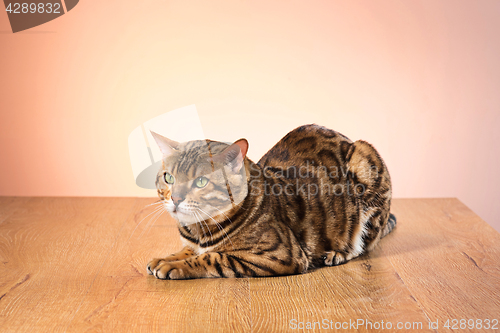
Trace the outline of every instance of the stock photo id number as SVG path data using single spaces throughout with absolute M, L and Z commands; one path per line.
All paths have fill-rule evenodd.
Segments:
M 39 26 L 55 19 L 67 13 L 71 10 L 78 4 L 79 0 L 40 1 L 28 1 L 20 2 L 4 0 L 5 8 L 5 13 L 7 14 L 13 33 L 14 33 L 26 30 Z

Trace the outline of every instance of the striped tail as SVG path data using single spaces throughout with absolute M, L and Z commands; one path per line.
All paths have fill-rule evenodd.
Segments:
M 383 231 L 381 238 L 385 237 L 388 234 L 393 230 L 396 225 L 397 220 L 394 214 L 391 213 L 390 212 L 388 221 Z

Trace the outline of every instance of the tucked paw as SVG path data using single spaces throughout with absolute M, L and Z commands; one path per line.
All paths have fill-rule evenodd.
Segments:
M 172 266 L 165 262 L 161 262 L 160 264 L 156 266 L 153 270 L 153 274 L 156 278 L 165 280 L 168 279 L 169 279 L 169 273 L 173 268 Z
M 164 280 L 169 280 L 184 279 L 184 271 L 180 268 L 178 268 L 171 264 L 167 262 L 160 262 L 152 271 L 152 273 L 156 278 Z
M 168 273 L 168 277 L 166 278 L 173 280 L 184 279 L 188 278 L 185 276 L 185 272 L 183 269 L 179 268 L 172 268 Z
M 179 259 L 177 254 L 173 254 L 163 258 L 156 258 L 150 261 L 147 266 L 148 274 L 150 275 L 154 275 L 154 273 L 153 273 L 156 267 L 163 263 L 169 262 L 178 261 Z
M 345 255 L 339 252 L 333 251 L 329 252 L 326 252 L 323 256 L 325 266 L 335 266 L 340 265 L 346 262 L 347 261 Z
M 154 272 L 157 266 L 158 267 L 161 263 L 165 262 L 165 260 L 161 258 L 156 258 L 152 260 L 147 264 L 147 270 L 149 275 L 154 275 Z
M 184 278 L 182 269 L 177 269 L 172 262 L 161 258 L 157 258 L 149 262 L 147 266 L 148 274 L 150 275 L 154 275 L 156 278 L 165 280 L 168 279 L 180 279 Z

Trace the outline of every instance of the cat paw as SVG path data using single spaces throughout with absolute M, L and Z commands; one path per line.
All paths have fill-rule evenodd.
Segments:
M 154 271 L 161 263 L 166 262 L 164 259 L 160 258 L 156 258 L 152 260 L 147 264 L 147 270 L 149 275 L 154 275 Z
M 148 265 L 148 271 L 152 275 L 159 279 L 166 280 L 172 280 L 183 279 L 185 278 L 183 270 L 165 261 L 160 261 L 158 265 L 153 268 Z
M 346 256 L 343 254 L 339 252 L 333 251 L 329 252 L 326 252 L 322 257 L 326 266 L 335 266 L 340 265 L 346 262 Z
M 174 266 L 171 260 L 168 260 L 168 256 L 167 258 L 158 258 L 154 259 L 148 263 L 147 268 L 149 275 L 154 275 L 156 278 L 165 280 L 170 279 L 181 279 L 185 278 L 183 270 Z
M 154 273 L 153 272 L 156 267 L 163 263 L 175 261 L 179 260 L 178 259 L 175 254 L 173 254 L 169 256 L 164 258 L 155 258 L 148 263 L 147 266 L 147 270 L 149 275 L 154 275 Z

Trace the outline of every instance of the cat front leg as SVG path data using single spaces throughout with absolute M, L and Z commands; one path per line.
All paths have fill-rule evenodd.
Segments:
M 160 262 L 152 271 L 153 275 L 159 279 L 182 279 L 234 277 L 259 277 L 298 274 L 305 272 L 307 269 L 308 262 L 305 255 L 298 258 L 280 258 L 273 256 L 267 256 L 248 253 L 243 254 L 239 253 L 228 253 L 208 252 L 201 255 L 177 261 L 169 262 Z
M 190 248 L 186 246 L 180 251 L 176 253 L 170 255 L 164 258 L 156 258 L 150 261 L 147 266 L 148 273 L 149 275 L 153 275 L 154 269 L 161 264 L 168 262 L 176 261 L 185 259 L 191 257 L 195 255 L 194 251 Z

